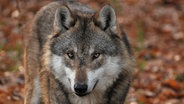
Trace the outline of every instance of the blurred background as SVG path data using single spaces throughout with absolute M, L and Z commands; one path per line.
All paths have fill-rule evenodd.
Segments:
M 117 16 L 118 23 L 122 29 L 123 26 L 125 32 L 128 36 L 129 39 L 132 46 L 132 50 L 137 62 L 137 66 L 135 70 L 134 78 L 130 92 L 127 98 L 126 104 L 184 104 L 184 0 L 97 0 L 76 0 L 88 4 L 93 8 L 94 8 L 98 11 L 104 4 L 111 4 L 114 8 L 116 12 Z M 0 0 L 0 104 L 22 104 L 24 97 L 24 75 L 23 60 L 24 40 L 27 36 L 25 26 L 29 25 L 35 14 L 42 6 L 47 4 L 54 0 Z

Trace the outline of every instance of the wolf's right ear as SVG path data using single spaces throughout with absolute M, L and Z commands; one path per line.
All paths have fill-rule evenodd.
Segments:
M 73 25 L 74 25 L 74 19 L 71 12 L 69 8 L 65 6 L 63 6 L 61 7 L 56 10 L 54 22 L 54 32 L 57 33 L 63 32 L 67 30 Z

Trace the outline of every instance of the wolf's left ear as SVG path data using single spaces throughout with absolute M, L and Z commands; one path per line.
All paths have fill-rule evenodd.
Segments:
M 56 33 L 63 32 L 67 30 L 73 25 L 74 25 L 74 19 L 70 10 L 67 6 L 63 6 L 61 7 L 56 10 L 54 22 L 54 30 Z
M 110 29 L 111 32 L 116 33 L 117 31 L 117 30 L 116 15 L 114 9 L 109 5 L 105 5 L 100 11 L 97 18 L 97 24 L 100 28 L 104 30 L 109 29 Z

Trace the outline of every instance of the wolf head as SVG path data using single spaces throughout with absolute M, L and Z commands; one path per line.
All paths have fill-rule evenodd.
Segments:
M 126 49 L 122 41 L 118 35 L 117 31 L 116 16 L 114 11 L 112 7 L 106 4 L 100 11 L 100 12 L 95 15 L 86 13 L 86 14 L 75 13 L 71 11 L 68 7 L 64 6 L 58 9 L 55 14 L 54 27 L 54 32 L 49 40 L 49 50 L 51 54 L 50 56 L 50 68 L 53 72 L 58 80 L 62 82 L 66 87 L 74 93 L 79 96 L 83 96 L 91 93 L 93 90 L 100 91 L 107 89 L 113 82 L 118 76 L 120 72 L 128 67 L 125 63 L 129 60 Z

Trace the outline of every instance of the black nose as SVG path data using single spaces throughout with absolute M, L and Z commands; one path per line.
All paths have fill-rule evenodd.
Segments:
M 85 84 L 81 84 L 77 83 L 74 85 L 74 89 L 76 93 L 78 96 L 82 96 L 86 95 L 87 87 L 89 87 Z

